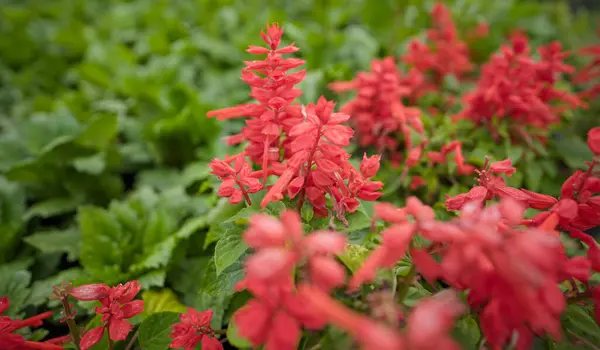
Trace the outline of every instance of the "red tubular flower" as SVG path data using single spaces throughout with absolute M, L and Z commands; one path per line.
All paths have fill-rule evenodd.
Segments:
M 296 125 L 288 132 L 290 153 L 293 154 L 285 164 L 285 169 L 277 181 L 269 190 L 260 204 L 264 207 L 270 202 L 280 200 L 286 192 L 292 198 L 299 196 L 298 208 L 307 200 L 313 206 L 315 214 L 322 217 L 326 216 L 330 212 L 326 206 L 326 194 L 328 194 L 333 206 L 332 210 L 341 221 L 347 223 L 343 215 L 347 212 L 354 212 L 358 207 L 359 203 L 356 197 L 365 200 L 375 200 L 382 195 L 378 192 L 384 185 L 380 182 L 369 181 L 379 168 L 379 157 L 364 158 L 361 164 L 361 171 L 357 171 L 348 160 L 351 156 L 342 148 L 349 144 L 353 131 L 350 127 L 339 125 L 347 120 L 349 116 L 343 113 L 333 113 L 334 103 L 321 97 L 316 105 L 310 104 L 301 110 L 305 121 Z
M 460 80 L 464 74 L 470 72 L 474 67 L 469 58 L 467 45 L 459 37 L 449 9 L 441 2 L 437 2 L 434 6 L 432 10 L 431 16 L 434 27 L 427 32 L 427 45 L 417 40 L 413 40 L 408 47 L 408 53 L 402 57 L 403 61 L 413 66 L 419 71 L 423 73 L 431 73 L 434 86 L 439 87 L 444 77 L 448 75 L 453 75 Z
M 338 93 L 351 90 L 357 91 L 355 98 L 343 106 L 341 111 L 350 115 L 352 123 L 356 128 L 359 142 L 361 146 L 375 146 L 380 153 L 389 149 L 394 160 L 402 159 L 398 150 L 397 133 L 401 133 L 404 140 L 404 148 L 407 154 L 420 146 L 412 144 L 411 137 L 412 130 L 421 136 L 421 142 L 425 142 L 423 126 L 421 119 L 421 112 L 416 108 L 403 106 L 401 98 L 409 93 L 410 89 L 406 84 L 401 82 L 400 74 L 392 57 L 387 57 L 381 60 L 373 60 L 371 64 L 371 71 L 358 73 L 355 79 L 350 82 L 335 82 L 329 85 L 330 89 Z
M 124 285 L 120 284 L 114 287 L 110 287 L 99 284 L 87 285 L 74 288 L 71 292 L 72 296 L 79 300 L 87 301 L 92 300 L 96 297 L 100 302 L 101 306 L 95 308 L 96 313 L 102 315 L 102 326 L 89 330 L 81 339 L 80 347 L 84 350 L 88 349 L 97 343 L 101 340 L 105 329 L 108 329 L 110 339 L 116 341 L 121 340 L 125 340 L 133 327 L 126 319 L 130 318 L 143 312 L 144 302 L 141 300 L 133 300 L 139 292 L 141 288 L 137 281 L 131 281 Z
M 180 322 L 173 325 L 173 330 L 169 337 L 173 339 L 169 348 L 179 348 L 183 347 L 186 350 L 193 350 L 201 340 L 203 350 L 223 350 L 223 346 L 220 341 L 216 339 L 214 330 L 211 329 L 210 322 L 213 314 L 213 310 L 199 312 L 192 308 L 188 308 L 186 313 L 180 315 Z
M 238 155 L 235 159 L 233 167 L 225 161 L 214 158 L 209 166 L 213 169 L 212 174 L 215 174 L 219 179 L 223 180 L 219 188 L 218 195 L 229 198 L 230 204 L 236 204 L 244 199 L 248 205 L 252 204 L 248 193 L 254 193 L 260 191 L 263 187 L 259 180 L 255 178 L 250 165 L 246 162 L 243 153 Z
M 550 125 L 559 121 L 558 114 L 568 107 L 573 108 L 584 106 L 583 102 L 573 94 L 557 89 L 555 85 L 560 74 L 572 72 L 573 68 L 563 63 L 567 54 L 561 51 L 560 43 L 554 42 L 539 49 L 541 57 L 540 61 L 535 62 L 531 56 L 527 38 L 524 34 L 518 34 L 513 37 L 511 46 L 503 46 L 500 53 L 490 58 L 489 62 L 483 66 L 481 77 L 475 89 L 464 97 L 465 107 L 455 118 L 468 118 L 478 123 L 491 126 L 492 118 L 510 119 L 512 127 L 516 127 L 520 135 L 528 141 L 529 135 L 524 131 L 523 127 L 531 127 L 545 132 Z M 560 103 L 555 107 L 554 103 Z
M 584 84 L 590 83 L 590 87 L 580 94 L 581 97 L 591 100 L 598 95 L 600 95 L 600 45 L 591 45 L 580 50 L 581 55 L 592 56 L 591 61 L 573 76 L 573 83 Z M 600 28 L 598 31 L 598 35 L 600 38 Z
M 587 142 L 588 146 L 593 153 L 597 156 L 600 155 L 600 127 L 596 127 L 594 128 L 593 128 L 588 131 Z
M 4 296 L 0 297 L 0 349 L 7 350 L 32 350 L 36 349 L 43 350 L 59 350 L 64 349 L 60 346 L 49 342 L 35 342 L 25 340 L 22 335 L 12 333 L 20 329 L 31 326 L 34 327 L 42 326 L 42 320 L 52 316 L 52 312 L 46 312 L 24 320 L 14 320 L 6 316 L 1 316 L 9 308 L 10 304 L 8 297 Z

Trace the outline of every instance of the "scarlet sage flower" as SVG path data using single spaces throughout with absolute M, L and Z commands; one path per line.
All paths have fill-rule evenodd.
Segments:
M 234 118 L 247 117 L 246 124 L 240 134 L 232 136 L 228 139 L 230 144 L 235 144 L 245 141 L 249 141 L 249 145 L 245 148 L 245 153 L 254 163 L 261 164 L 265 181 L 270 163 L 279 161 L 280 149 L 282 148 L 281 137 L 282 132 L 288 131 L 296 122 L 299 116 L 299 106 L 293 104 L 296 98 L 300 96 L 303 92 L 294 86 L 303 80 L 306 73 L 305 69 L 291 74 L 289 71 L 302 65 L 306 62 L 296 58 L 286 58 L 282 56 L 300 50 L 292 44 L 284 47 L 280 47 L 283 30 L 277 23 L 267 26 L 266 32 L 261 33 L 262 38 L 268 47 L 249 46 L 247 52 L 256 55 L 268 55 L 264 60 L 256 61 L 245 61 L 246 67 L 242 72 L 242 78 L 251 88 L 251 95 L 257 102 L 211 111 L 206 115 L 210 117 L 216 117 L 220 120 Z
M 371 64 L 371 71 L 358 73 L 355 79 L 349 82 L 333 82 L 328 87 L 333 91 L 339 93 L 347 91 L 356 91 L 356 97 L 341 108 L 342 112 L 349 114 L 358 134 L 358 139 L 361 146 L 375 146 L 379 152 L 390 151 L 393 159 L 399 161 L 402 157 L 398 149 L 397 133 L 402 134 L 404 141 L 404 150 L 409 153 L 420 145 L 413 145 L 410 132 L 415 132 L 422 138 L 421 142 L 425 142 L 424 131 L 419 108 L 407 107 L 402 103 L 402 97 L 407 96 L 411 89 L 401 83 L 401 76 L 392 57 L 387 57 L 381 60 L 373 60 Z
M 348 120 L 349 116 L 343 113 L 333 113 L 334 103 L 321 97 L 316 105 L 310 104 L 303 108 L 302 114 L 305 119 L 293 127 L 288 133 L 290 148 L 293 154 L 285 164 L 285 168 L 279 178 L 266 194 L 261 203 L 263 207 L 272 201 L 281 200 L 286 193 L 291 198 L 298 196 L 298 208 L 307 200 L 313 207 L 316 215 L 324 217 L 329 214 L 326 197 L 328 194 L 333 206 L 332 210 L 339 219 L 345 223 L 345 213 L 357 211 L 359 204 L 358 199 L 373 201 L 382 195 L 378 192 L 383 186 L 382 182 L 368 180 L 375 174 L 379 167 L 379 157 L 364 158 L 360 166 L 361 171 L 357 171 L 349 161 L 350 156 L 342 147 L 349 145 L 353 130 L 349 127 L 340 124 Z
M 587 89 L 580 94 L 582 98 L 585 98 L 591 100 L 595 97 L 600 94 L 600 45 L 592 45 L 584 48 L 579 51 L 582 55 L 591 56 L 591 61 L 577 72 L 576 73 L 573 78 L 573 82 L 579 84 L 591 84 L 588 89 Z M 600 28 L 598 31 L 598 35 L 600 38 Z
M 509 126 L 528 143 L 529 135 L 525 128 L 532 128 L 545 133 L 550 125 L 559 121 L 559 114 L 566 109 L 584 106 L 583 102 L 576 96 L 566 91 L 555 88 L 561 74 L 573 72 L 573 68 L 563 63 L 567 54 L 561 51 L 560 43 L 556 42 L 539 48 L 541 59 L 535 62 L 531 55 L 527 37 L 520 33 L 513 36 L 511 46 L 501 46 L 501 52 L 491 57 L 489 61 L 482 68 L 482 73 L 475 89 L 464 96 L 465 108 L 455 117 L 458 119 L 467 118 L 479 124 L 485 125 L 491 128 L 491 122 L 493 118 L 509 121 Z M 497 135 L 497 131 L 492 128 L 492 132 Z
M 212 174 L 216 175 L 219 179 L 223 180 L 218 191 L 218 195 L 224 197 L 229 198 L 230 204 L 236 204 L 244 199 L 248 205 L 252 204 L 248 194 L 260 191 L 264 187 L 256 177 L 255 179 L 256 174 L 252 172 L 251 166 L 245 161 L 243 153 L 235 157 L 233 168 L 227 161 L 215 159 L 208 165 L 213 170 Z
M 460 80 L 465 73 L 472 71 L 474 65 L 470 62 L 467 44 L 459 38 L 457 31 L 449 10 L 442 2 L 437 2 L 432 9 L 431 16 L 433 24 L 433 28 L 427 31 L 427 42 L 424 43 L 416 39 L 411 42 L 408 47 L 408 53 L 402 57 L 402 61 L 416 68 L 419 72 L 432 74 L 433 85 L 439 88 L 444 77 L 448 75 L 453 75 Z
M 213 314 L 213 310 L 199 312 L 189 307 L 186 313 L 180 315 L 180 322 L 173 325 L 173 330 L 169 337 L 173 339 L 169 348 L 184 348 L 184 350 L 193 350 L 201 342 L 203 350 L 223 350 L 223 346 L 219 340 L 215 338 L 215 333 L 210 326 L 210 322 Z
M 530 197 L 521 190 L 507 186 L 504 178 L 495 175 L 505 174 L 508 178 L 517 170 L 512 166 L 510 158 L 501 161 L 490 163 L 487 157 L 482 170 L 476 170 L 478 186 L 474 186 L 469 192 L 452 197 L 447 196 L 445 203 L 448 210 L 460 210 L 467 203 L 476 201 L 483 204 L 486 200 L 491 200 L 496 197 L 506 198 L 506 197 L 523 202 L 527 202 Z
M 101 321 L 103 325 L 90 330 L 82 337 L 80 346 L 83 350 L 87 350 L 101 340 L 105 330 L 108 329 L 109 338 L 114 341 L 125 340 L 133 327 L 126 319 L 130 318 L 143 312 L 144 304 L 143 300 L 133 300 L 139 292 L 141 288 L 137 281 L 131 281 L 123 285 L 121 284 L 113 287 L 109 287 L 103 284 L 93 284 L 76 287 L 71 290 L 71 294 L 74 298 L 84 301 L 98 300 L 102 306 L 95 307 L 95 311 L 98 315 L 102 315 Z
M 593 128 L 588 131 L 587 142 L 588 146 L 593 153 L 597 156 L 599 156 L 600 154 L 600 127 L 597 127 Z
M 442 152 L 430 151 L 426 154 L 426 158 L 428 158 L 431 165 L 434 165 L 438 163 L 442 163 L 442 164 L 447 162 L 447 158 L 450 153 L 454 153 L 454 161 L 457 167 L 457 173 L 460 175 L 467 175 L 471 174 L 476 170 L 473 166 L 466 163 L 464 156 L 462 152 L 462 143 L 457 140 L 448 143 L 442 146 L 441 151 Z
M 15 320 L 7 316 L 1 316 L 9 308 L 10 304 L 8 297 L 4 296 L 0 297 L 0 349 L 7 350 L 32 350 L 36 349 L 43 350 L 59 350 L 63 349 L 62 346 L 46 342 L 35 342 L 25 340 L 23 336 L 19 334 L 14 334 L 15 331 L 30 326 L 37 327 L 42 325 L 42 320 L 52 316 L 52 312 L 46 312 L 24 320 Z
M 303 276 L 318 288 L 327 291 L 345 284 L 345 270 L 334 258 L 334 254 L 340 253 L 345 249 L 346 241 L 344 235 L 330 231 L 318 231 L 304 237 L 300 216 L 296 213 L 289 210 L 281 214 L 281 221 L 266 215 L 258 214 L 251 217 L 249 228 L 244 234 L 244 241 L 256 251 L 245 263 L 245 278 L 235 288 L 248 290 L 256 297 L 233 315 L 241 335 L 249 339 L 254 346 L 265 345 L 266 349 L 296 349 L 302 328 L 318 329 L 325 323 L 313 310 L 306 308 L 302 296 L 293 292 L 292 270 L 297 266 L 306 267 Z

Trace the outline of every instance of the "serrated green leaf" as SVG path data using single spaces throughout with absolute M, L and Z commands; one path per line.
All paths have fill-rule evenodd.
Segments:
M 227 268 L 235 262 L 247 251 L 248 247 L 241 239 L 242 230 L 236 227 L 227 230 L 224 235 L 220 238 L 215 247 L 214 259 L 216 270 L 216 275 L 218 276 Z
M 530 163 L 530 165 L 525 168 L 525 178 L 524 176 L 525 183 L 528 189 L 535 192 L 540 188 L 540 186 L 543 174 L 543 170 L 538 164 L 534 163 Z
M 19 312 L 26 303 L 30 295 L 30 291 L 28 287 L 31 281 L 31 273 L 25 270 L 16 270 L 4 265 L 3 267 L 0 267 L 0 295 L 7 297 L 10 303 L 9 308 L 3 314 L 3 316 L 15 317 L 19 316 Z
M 78 213 L 77 218 L 82 236 L 81 243 L 81 255 L 80 260 L 83 267 L 89 272 L 100 280 L 107 281 L 116 281 L 120 279 L 123 260 L 122 240 L 126 238 L 122 228 L 110 213 L 100 208 L 87 206 L 80 208 Z
M 33 246 L 44 253 L 66 253 L 69 260 L 74 261 L 79 258 L 81 246 L 81 233 L 74 228 L 71 228 L 63 231 L 55 230 L 53 231 L 39 232 L 24 238 L 25 242 Z
M 346 216 L 346 220 L 348 221 L 348 226 L 344 227 L 342 230 L 346 232 L 350 232 L 357 231 L 363 229 L 369 228 L 371 225 L 371 219 L 366 213 L 362 207 L 352 213 Z
M 179 322 L 179 314 L 175 312 L 159 312 L 151 315 L 142 322 L 139 328 L 139 342 L 143 350 L 168 350 L 172 339 L 168 336 L 172 331 L 172 325 Z
M 143 314 L 145 318 L 155 313 L 166 312 L 171 312 L 182 313 L 186 311 L 187 307 L 179 302 L 178 298 L 172 290 L 168 289 L 164 289 L 159 291 L 147 290 L 142 293 L 142 298 L 144 301 L 144 310 Z
M 209 263 L 208 269 L 200 287 L 200 292 L 204 292 L 212 296 L 217 296 L 221 295 L 225 296 L 232 295 L 234 292 L 233 288 L 237 283 L 243 279 L 244 273 L 244 267 L 243 262 L 244 258 L 239 259 L 227 268 L 217 277 L 213 258 Z
M 457 321 L 453 333 L 454 336 L 462 346 L 463 350 L 478 350 L 479 342 L 481 338 L 481 333 L 478 325 L 476 321 L 471 317 L 465 317 Z
M 163 267 L 162 269 L 158 269 L 152 270 L 138 277 L 137 279 L 141 285 L 143 289 L 148 289 L 154 287 L 163 287 L 165 283 L 166 277 L 166 271 Z

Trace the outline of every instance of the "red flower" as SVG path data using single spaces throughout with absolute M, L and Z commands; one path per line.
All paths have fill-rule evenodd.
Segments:
M 255 179 L 256 174 L 253 174 L 250 165 L 244 160 L 244 154 L 240 154 L 235 157 L 234 167 L 231 167 L 228 162 L 214 158 L 209 166 L 213 169 L 212 173 L 223 180 L 219 188 L 218 195 L 229 198 L 230 204 L 237 204 L 244 198 L 249 206 L 252 204 L 250 199 L 247 193 L 254 193 L 259 191 L 264 187 L 256 177 Z
M 407 107 L 402 103 L 401 98 L 409 93 L 410 89 L 401 82 L 400 74 L 392 57 L 387 57 L 381 60 L 373 60 L 371 64 L 371 71 L 358 73 L 351 82 L 333 82 L 328 87 L 335 92 L 339 93 L 352 90 L 356 91 L 356 97 L 342 107 L 341 111 L 350 115 L 352 123 L 356 128 L 360 145 L 365 146 L 374 145 L 379 152 L 389 150 L 394 160 L 400 159 L 401 155 L 397 153 L 398 149 L 397 133 L 401 133 L 404 140 L 404 149 L 408 154 L 413 150 L 418 149 L 418 145 L 413 145 L 411 138 L 411 132 L 415 132 L 421 136 L 423 142 L 425 143 L 424 130 L 421 118 L 421 112 L 417 108 Z
M 573 82 L 581 84 L 586 83 L 591 83 L 588 89 L 587 89 L 580 94 L 581 97 L 591 100 L 595 97 L 600 94 L 600 45 L 591 45 L 580 50 L 580 54 L 588 56 L 592 56 L 592 60 L 579 71 L 573 78 Z M 600 38 L 600 30 L 598 30 L 598 35 Z
M 567 54 L 561 51 L 560 44 L 556 42 L 540 48 L 540 61 L 534 61 L 530 54 L 527 37 L 520 33 L 512 37 L 512 45 L 501 47 L 501 53 L 494 56 L 482 67 L 482 74 L 475 89 L 464 97 L 465 107 L 455 118 L 467 118 L 490 127 L 492 118 L 508 119 L 519 134 L 528 142 L 529 135 L 524 131 L 524 127 L 531 127 L 544 131 L 548 130 L 548 126 L 559 121 L 558 114 L 568 107 L 573 108 L 583 106 L 582 101 L 574 95 L 568 92 L 560 90 L 555 87 L 561 73 L 571 73 L 573 68 L 563 63 Z M 493 134 L 497 135 L 496 129 L 492 129 Z
M 588 131 L 587 142 L 588 146 L 593 153 L 597 156 L 600 155 L 600 127 L 596 127 L 594 128 L 593 128 Z
M 173 325 L 173 331 L 169 336 L 173 339 L 169 348 L 180 348 L 182 347 L 186 350 L 193 350 L 199 342 L 202 341 L 202 350 L 223 350 L 223 346 L 219 340 L 215 338 L 215 333 L 210 326 L 210 322 L 213 314 L 213 310 L 199 312 L 192 308 L 188 308 L 186 313 L 180 315 L 180 322 Z
M 24 320 L 14 320 L 6 316 L 0 316 L 0 350 L 32 350 L 36 349 L 43 350 L 60 350 L 64 347 L 48 342 L 35 342 L 25 340 L 22 335 L 12 333 L 20 329 L 31 326 L 37 327 L 42 325 L 42 320 L 52 316 L 52 312 L 46 312 Z M 8 297 L 4 296 L 0 298 L 0 315 L 2 315 L 7 310 L 10 305 Z
M 110 339 L 116 341 L 121 340 L 125 340 L 133 327 L 126 319 L 130 318 L 143 312 L 144 302 L 141 300 L 132 300 L 139 292 L 141 288 L 137 281 L 131 281 L 124 285 L 120 284 L 114 287 L 110 287 L 100 284 L 86 285 L 74 288 L 71 292 L 72 296 L 79 300 L 87 301 L 92 300 L 100 300 L 101 306 L 95 308 L 96 313 L 102 315 L 101 321 L 104 325 L 89 330 L 81 339 L 80 347 L 84 350 L 88 349 L 100 341 L 104 333 L 104 329 L 108 329 Z

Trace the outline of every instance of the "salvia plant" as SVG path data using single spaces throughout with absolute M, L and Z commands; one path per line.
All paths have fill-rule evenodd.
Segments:
M 48 349 L 205 349 L 247 348 L 272 350 L 313 349 L 423 350 L 481 349 L 600 349 L 600 247 L 590 230 L 600 226 L 600 125 L 587 130 L 586 161 L 559 185 L 559 191 L 545 192 L 543 187 L 524 186 L 513 179 L 521 174 L 510 155 L 495 160 L 486 154 L 469 154 L 470 138 L 488 134 L 498 145 L 513 144 L 526 148 L 532 168 L 545 160 L 552 127 L 575 110 L 588 108 L 600 91 L 600 46 L 584 47 L 578 54 L 588 60 L 580 70 L 567 63 L 570 54 L 556 41 L 534 48 L 525 32 L 515 30 L 503 45 L 481 65 L 472 61 L 471 44 L 488 36 L 492 28 L 481 21 L 462 36 L 444 3 L 437 3 L 431 11 L 431 27 L 423 38 L 411 39 L 403 56 L 372 59 L 370 70 L 328 84 L 329 91 L 344 101 L 340 105 L 322 95 L 310 103 L 300 103 L 308 74 L 296 44 L 285 42 L 284 27 L 272 22 L 260 34 L 264 46 L 249 45 L 246 51 L 254 59 L 245 61 L 240 77 L 249 88 L 252 101 L 209 111 L 206 116 L 227 124 L 243 118 L 238 132 L 221 139 L 224 148 L 238 152 L 213 158 L 207 168 L 190 168 L 184 177 L 207 180 L 199 192 L 214 189 L 220 200 L 206 215 L 187 220 L 199 203 L 188 203 L 186 189 L 161 194 L 147 188 L 123 202 L 113 201 L 106 209 L 87 205 L 77 213 L 83 236 L 104 234 L 97 249 L 133 247 L 120 257 L 103 256 L 100 264 L 82 255 L 82 264 L 97 277 L 52 279 L 53 295 L 43 295 L 37 306 L 48 305 L 53 309 L 25 319 L 10 306 L 19 294 L 0 295 L 0 350 Z M 176 295 L 149 289 L 164 284 L 165 278 L 176 278 L 177 291 L 201 289 L 199 295 L 180 304 Z M 214 256 L 200 264 L 204 257 L 185 258 L 185 245 L 202 250 L 214 244 Z M 63 335 L 49 339 L 39 328 L 45 324 L 65 324 Z M 438 193 L 440 186 L 431 186 L 431 179 L 453 183 L 455 190 Z M 175 277 L 165 277 L 166 271 L 187 271 Z M 202 286 L 195 285 L 193 274 L 201 276 Z M 578 84 L 578 90 L 565 89 L 566 83 Z M 465 86 L 465 94 L 457 94 L 456 85 Z

